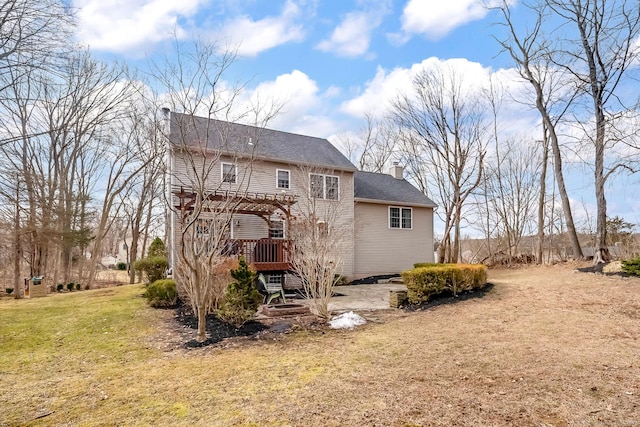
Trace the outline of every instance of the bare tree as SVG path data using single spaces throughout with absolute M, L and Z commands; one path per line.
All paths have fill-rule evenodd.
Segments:
M 340 279 L 344 264 L 348 243 L 353 237 L 349 225 L 345 220 L 350 215 L 346 215 L 347 203 L 344 195 L 350 189 L 342 187 L 340 196 L 337 182 L 346 182 L 334 172 L 306 166 L 298 170 L 298 180 L 310 180 L 310 190 L 297 205 L 296 213 L 289 226 L 289 237 L 292 241 L 291 268 L 301 280 L 307 297 L 311 299 L 315 314 L 326 320 L 330 319 L 329 303 L 335 286 Z
M 279 109 L 273 106 L 255 105 L 237 114 L 236 100 L 243 87 L 226 85 L 222 79 L 229 66 L 235 61 L 235 53 L 230 50 L 218 55 L 216 45 L 198 42 L 193 50 L 184 49 L 176 42 L 176 60 L 154 65 L 154 77 L 166 95 L 166 103 L 180 114 L 171 114 L 166 110 L 165 134 L 169 140 L 168 155 L 170 159 L 168 201 L 172 210 L 170 222 L 174 228 L 170 234 L 170 256 L 179 288 L 185 293 L 198 320 L 197 341 L 206 340 L 206 315 L 213 310 L 220 296 L 217 292 L 221 266 L 232 251 L 228 245 L 230 224 L 234 213 L 243 202 L 251 179 L 255 149 L 259 146 L 264 127 Z M 233 131 L 239 128 L 229 122 L 249 122 L 255 126 L 245 128 L 249 131 L 239 135 Z
M 539 170 L 539 163 L 531 160 L 538 158 L 538 147 L 534 146 L 523 148 L 522 140 L 518 142 L 508 142 L 498 149 L 496 153 L 496 162 L 488 166 L 489 182 L 489 197 L 491 201 L 492 209 L 496 214 L 498 220 L 497 225 L 498 235 L 504 239 L 507 254 L 509 261 L 519 254 L 521 241 L 524 235 L 532 229 L 531 224 L 533 210 L 535 203 L 535 191 Z
M 365 127 L 355 136 L 348 136 L 341 138 L 340 142 L 343 147 L 347 156 L 360 170 L 364 171 L 382 173 L 388 165 L 396 148 L 398 135 L 395 127 L 391 121 L 385 118 L 378 120 L 374 118 L 371 114 L 365 114 Z
M 445 224 L 443 238 L 438 251 L 439 262 L 458 262 L 460 246 L 460 232 L 464 209 L 468 198 L 481 183 L 486 144 L 486 128 L 479 94 L 464 87 L 464 78 L 449 67 L 422 71 L 413 78 L 413 93 L 400 96 L 394 103 L 391 113 L 401 129 L 400 137 L 403 145 L 403 162 L 421 190 L 437 201 L 441 209 L 438 214 Z
M 505 51 L 509 53 L 515 63 L 520 75 L 533 88 L 535 99 L 535 107 L 541 115 L 544 134 L 543 146 L 551 145 L 555 176 L 561 200 L 567 227 L 575 258 L 582 258 L 583 254 L 576 230 L 564 178 L 562 154 L 556 128 L 576 96 L 576 92 L 567 80 L 565 74 L 557 71 L 552 67 L 552 61 L 549 54 L 554 48 L 552 44 L 544 38 L 543 27 L 547 13 L 545 6 L 528 6 L 535 20 L 532 28 L 523 36 L 519 34 L 513 20 L 509 2 L 503 1 L 499 9 L 503 17 L 502 23 L 507 30 L 507 35 L 503 40 L 498 40 Z M 541 194 L 540 201 L 545 196 Z
M 35 68 L 51 70 L 57 59 L 62 53 L 61 47 L 68 44 L 73 26 L 73 17 L 69 9 L 63 2 L 56 0 L 1 0 L 0 5 L 0 75 L 12 69 L 15 77 L 16 73 L 23 73 Z M 6 82 L 0 85 L 0 97 L 4 97 L 3 92 L 6 87 Z
M 568 24 L 575 33 L 558 51 L 553 57 L 554 63 L 572 75 L 579 89 L 591 102 L 591 107 L 581 112 L 576 110 L 575 115 L 587 138 L 593 145 L 594 153 L 593 157 L 595 192 L 597 206 L 596 223 L 596 246 L 594 256 L 594 263 L 610 261 L 606 235 L 607 209 L 605 193 L 605 185 L 608 178 L 619 169 L 624 168 L 634 171 L 628 162 L 607 161 L 606 153 L 619 141 L 620 128 L 616 129 L 616 118 L 622 112 L 635 108 L 637 100 L 625 98 L 624 82 L 632 73 L 637 74 L 637 61 L 640 56 L 640 46 L 637 41 L 640 36 L 640 5 L 637 0 L 545 0 L 555 17 L 561 20 L 561 25 Z M 631 108 L 626 104 L 630 101 L 634 103 Z

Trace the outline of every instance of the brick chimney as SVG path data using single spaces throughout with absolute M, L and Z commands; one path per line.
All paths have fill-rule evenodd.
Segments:
M 389 174 L 395 178 L 400 180 L 404 179 L 404 167 L 400 166 L 398 162 L 393 162 L 393 166 L 389 169 Z

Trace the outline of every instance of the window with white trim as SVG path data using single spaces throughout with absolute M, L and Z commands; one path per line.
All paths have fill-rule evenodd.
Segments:
M 394 207 L 389 207 L 389 228 L 396 229 L 412 229 L 412 208 Z
M 283 275 L 281 274 L 270 274 L 266 276 L 267 282 L 267 284 L 282 285 L 283 283 Z
M 280 239 L 284 238 L 284 221 L 280 220 L 270 220 L 269 223 L 269 238 L 276 239 Z
M 277 169 L 276 172 L 276 187 L 279 189 L 290 189 L 290 171 L 288 170 Z
M 310 197 L 331 200 L 339 200 L 339 177 L 337 176 L 314 174 L 310 174 Z
M 232 163 L 221 163 L 221 170 L 222 182 L 229 183 L 237 183 L 237 165 Z

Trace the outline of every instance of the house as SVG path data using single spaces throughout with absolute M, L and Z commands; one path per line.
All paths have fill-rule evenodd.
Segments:
M 412 267 L 414 262 L 433 262 L 433 213 L 435 204 L 403 178 L 403 168 L 394 164 L 390 174 L 361 172 L 326 139 L 307 136 L 165 111 L 165 124 L 168 137 L 168 186 L 171 205 L 168 239 L 171 263 L 175 262 L 181 222 L 196 205 L 218 212 L 222 203 L 228 203 L 230 218 L 221 238 L 226 242 L 229 254 L 242 255 L 272 282 L 282 281 L 286 284 L 295 284 L 296 280 L 290 273 L 289 226 L 311 206 L 315 208 L 318 227 L 331 223 L 332 229 L 325 232 L 338 232 L 347 244 L 342 247 L 342 274 L 349 280 L 379 275 L 394 274 Z M 206 188 L 203 201 L 195 188 Z

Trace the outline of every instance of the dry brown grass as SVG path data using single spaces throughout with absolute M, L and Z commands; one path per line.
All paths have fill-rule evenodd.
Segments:
M 490 271 L 488 279 L 496 285 L 487 296 L 413 313 L 391 311 L 379 317 L 384 320 L 353 331 L 301 331 L 272 341 L 236 340 L 221 346 L 187 351 L 179 346 L 178 335 L 170 323 L 163 323 L 146 339 L 119 343 L 117 358 L 111 349 L 95 350 L 92 361 L 78 360 L 76 366 L 56 366 L 56 353 L 44 356 L 40 371 L 0 377 L 0 398 L 4 403 L 5 419 L 28 421 L 39 413 L 53 412 L 27 425 L 167 425 L 364 426 L 469 425 L 512 426 L 637 425 L 640 415 L 640 280 L 572 272 L 564 267 L 542 267 L 517 270 Z M 131 323 L 160 318 L 170 321 L 172 312 L 143 309 L 132 314 Z M 20 396 L 18 406 L 12 396 Z

